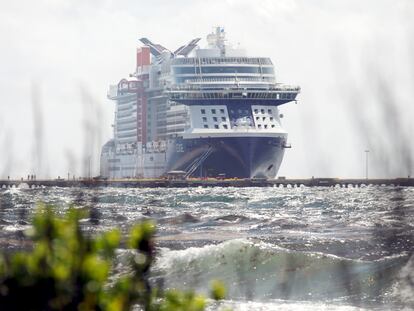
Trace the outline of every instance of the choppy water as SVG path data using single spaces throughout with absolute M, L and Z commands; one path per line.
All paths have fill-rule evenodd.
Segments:
M 118 227 L 126 233 L 132 224 L 144 218 L 153 218 L 158 224 L 157 242 L 158 250 L 157 261 L 153 271 L 153 281 L 164 288 L 194 289 L 207 294 L 210 279 L 220 279 L 225 282 L 229 291 L 225 304 L 237 310 L 305 310 L 414 309 L 414 188 L 368 187 L 362 188 L 193 188 L 167 189 L 69 189 L 55 188 L 33 189 L 0 189 L 0 246 L 3 251 L 18 249 L 25 245 L 23 231 L 29 227 L 30 219 L 36 201 L 53 202 L 61 213 L 72 203 L 91 208 L 91 218 L 82 223 L 85 230 L 92 233 Z M 123 249 L 119 253 L 121 271 Z

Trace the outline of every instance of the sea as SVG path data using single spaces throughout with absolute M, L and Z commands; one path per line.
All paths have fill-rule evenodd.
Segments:
M 151 281 L 164 289 L 192 290 L 208 295 L 211 280 L 221 280 L 227 286 L 227 298 L 220 303 L 210 302 L 207 310 L 221 310 L 228 307 L 234 310 L 414 310 L 414 188 L 368 186 L 356 188 L 301 187 L 281 188 L 276 187 L 252 188 L 98 188 L 94 189 L 78 188 L 24 188 L 0 189 L 0 248 L 3 253 L 27 248 L 29 243 L 25 235 L 38 202 L 53 203 L 58 214 L 62 214 L 72 205 L 90 209 L 90 217 L 82 222 L 82 229 L 93 235 L 114 228 L 120 228 L 125 235 L 134 223 L 150 218 L 157 223 L 156 244 L 156 261 L 151 273 Z M 116 263 L 118 273 L 124 273 L 127 268 L 124 258 L 128 250 L 118 249 Z

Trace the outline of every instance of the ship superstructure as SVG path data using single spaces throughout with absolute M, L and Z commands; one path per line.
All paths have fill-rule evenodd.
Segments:
M 209 177 L 248 178 L 259 177 L 274 178 L 280 166 L 287 143 L 287 134 L 281 125 L 278 106 L 295 100 L 301 88 L 283 85 L 276 83 L 273 63 L 269 58 L 246 56 L 245 50 L 233 48 L 227 44 L 224 29 L 217 27 L 214 32 L 207 36 L 207 48 L 198 48 L 199 37 L 173 52 L 164 47 L 145 38 L 139 40 L 145 45 L 137 50 L 137 65 L 134 73 L 109 89 L 108 97 L 116 102 L 116 109 L 114 127 L 114 138 L 103 146 L 101 158 L 101 175 L 108 178 L 148 177 L 160 177 L 171 171 L 181 171 L 188 177 Z

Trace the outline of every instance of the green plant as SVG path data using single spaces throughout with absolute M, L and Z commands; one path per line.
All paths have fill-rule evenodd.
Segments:
M 8 256 L 0 256 L 0 310 L 106 310 L 111 311 L 128 310 L 137 304 L 146 310 L 154 311 L 161 310 L 189 310 L 193 311 L 204 310 L 206 305 L 205 298 L 192 292 L 168 291 L 163 293 L 151 288 L 149 281 L 149 271 L 154 259 L 153 237 L 155 232 L 154 223 L 147 221 L 136 225 L 131 229 L 127 245 L 136 251 L 130 259 L 132 273 L 120 277 L 109 287 L 108 282 L 115 251 L 121 241 L 120 230 L 112 230 L 95 237 L 89 237 L 80 230 L 79 220 L 87 215 L 83 209 L 70 208 L 64 217 L 57 217 L 52 206 L 40 205 L 33 219 L 33 228 L 28 234 L 34 240 L 33 250 L 26 252 L 18 252 Z M 215 282 L 212 287 L 212 298 L 218 300 L 224 298 L 225 290 L 221 283 Z

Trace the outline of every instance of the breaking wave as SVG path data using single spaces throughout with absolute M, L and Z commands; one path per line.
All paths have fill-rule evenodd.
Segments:
M 245 239 L 235 239 L 216 245 L 210 245 L 199 248 L 189 248 L 185 250 L 174 250 L 162 249 L 153 271 L 155 281 L 164 288 L 193 289 L 197 291 L 206 293 L 209 289 L 205 287 L 212 279 L 218 279 L 224 282 L 228 289 L 228 298 L 258 301 L 273 299 L 296 300 L 313 300 L 317 299 L 330 300 L 340 299 L 344 301 L 351 300 L 352 302 L 365 301 L 383 296 L 395 281 L 402 266 L 408 259 L 406 255 L 395 256 L 373 261 L 364 261 L 317 253 L 291 251 L 262 242 Z

